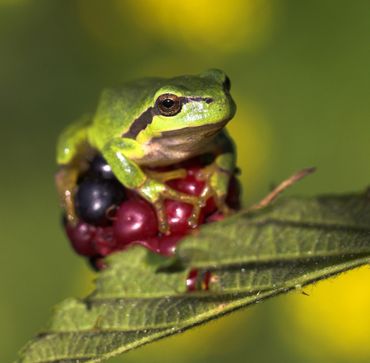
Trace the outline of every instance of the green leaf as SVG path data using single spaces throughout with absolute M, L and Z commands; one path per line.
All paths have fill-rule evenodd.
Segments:
M 360 266 L 370 262 L 370 198 L 365 195 L 349 195 L 311 198 L 287 198 L 257 212 L 242 212 L 224 221 L 204 226 L 198 233 L 185 239 L 178 248 L 176 258 L 168 259 L 156 256 L 141 247 L 136 247 L 111 256 L 108 260 L 110 267 L 99 274 L 96 291 L 83 300 L 73 299 L 66 300 L 56 307 L 54 315 L 45 331 L 31 340 L 21 352 L 19 362 L 26 363 L 66 363 L 97 362 L 166 336 L 178 333 L 242 307 Z M 198 269 L 200 276 L 207 271 L 211 273 L 211 282 L 208 291 L 186 292 L 186 281 L 189 271 L 194 268 Z

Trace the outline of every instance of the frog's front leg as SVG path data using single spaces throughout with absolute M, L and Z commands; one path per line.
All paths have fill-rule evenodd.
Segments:
M 144 155 L 141 145 L 134 140 L 130 139 L 114 139 L 105 146 L 102 151 L 103 156 L 111 167 L 113 172 L 119 181 L 127 188 L 137 191 L 140 195 L 154 206 L 158 219 L 158 226 L 161 233 L 170 233 L 164 206 L 164 200 L 169 199 L 178 200 L 193 205 L 193 214 L 199 216 L 200 210 L 203 205 L 199 198 L 176 191 L 164 184 L 163 180 L 155 179 L 155 172 L 148 176 L 133 159 L 139 158 Z M 197 219 L 193 218 L 188 222 L 195 227 Z

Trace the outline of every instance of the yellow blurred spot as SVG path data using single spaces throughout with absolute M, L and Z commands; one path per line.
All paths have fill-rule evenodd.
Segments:
M 370 358 L 370 346 L 369 342 L 370 334 L 370 270 L 367 266 L 332 279 L 323 281 L 309 289 L 304 289 L 311 296 L 305 296 L 296 294 L 290 297 L 293 301 L 288 302 L 293 321 L 294 329 L 290 326 L 286 334 L 287 338 L 300 345 L 302 349 L 313 355 L 328 355 L 342 357 L 346 362 L 345 356 L 352 361 L 356 359 Z
M 131 9 L 134 21 L 148 33 L 153 35 L 160 41 L 164 40 L 172 42 L 176 47 L 186 47 L 194 50 L 203 51 L 207 49 L 226 52 L 242 49 L 252 49 L 261 44 L 270 32 L 272 15 L 272 5 L 271 0 L 234 0 L 230 1 L 196 0 L 179 1 L 165 0 L 132 0 L 128 1 L 116 0 L 117 4 L 123 15 L 127 17 L 127 9 Z

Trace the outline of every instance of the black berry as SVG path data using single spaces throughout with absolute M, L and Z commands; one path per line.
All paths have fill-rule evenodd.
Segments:
M 103 156 L 99 154 L 94 157 L 91 162 L 90 165 L 88 172 L 88 177 L 90 178 L 94 178 L 98 179 L 100 178 L 105 179 L 109 179 L 111 180 L 116 179 L 114 175 L 110 166 L 103 157 Z
M 109 210 L 120 204 L 124 198 L 124 187 L 117 182 L 112 180 L 92 179 L 85 179 L 79 184 L 75 197 L 75 207 L 78 217 L 82 220 L 93 225 L 100 226 L 109 224 L 108 214 Z

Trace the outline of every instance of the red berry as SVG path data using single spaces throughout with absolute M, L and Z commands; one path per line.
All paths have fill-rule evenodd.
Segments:
M 149 203 L 143 200 L 128 200 L 123 202 L 118 209 L 115 220 L 113 225 L 114 233 L 120 246 L 125 245 L 131 242 L 145 239 L 156 236 L 158 232 L 158 224 L 156 214 L 155 212 Z
M 160 239 L 159 244 L 159 248 L 158 253 L 165 256 L 173 256 L 175 253 L 176 247 L 178 243 L 184 236 L 183 234 L 171 234 L 173 235 L 166 236 L 162 236 Z
M 167 183 L 171 188 L 189 195 L 200 196 L 204 189 L 206 184 L 204 180 L 200 180 L 196 178 L 196 175 L 200 169 L 199 167 L 192 167 L 187 170 L 187 175 L 185 178 L 172 180 Z M 202 212 L 206 215 L 213 213 L 217 208 L 214 202 L 213 198 L 208 198 L 206 205 L 202 208 Z
M 165 200 L 165 210 L 169 227 L 171 233 L 180 234 L 185 234 L 190 228 L 188 221 L 191 215 L 193 210 L 193 206 L 189 204 L 177 201 L 171 200 Z M 198 224 L 201 224 L 204 220 L 204 214 L 205 213 L 201 212 L 198 220 Z
M 106 256 L 118 249 L 118 247 L 116 239 L 113 232 L 113 228 L 111 227 L 98 227 L 94 236 L 93 241 L 94 246 L 97 253 L 102 256 Z
M 210 271 L 206 270 L 201 271 L 201 272 L 197 269 L 191 269 L 186 280 L 187 291 L 189 292 L 198 291 L 208 291 L 211 280 L 212 275 Z
M 153 252 L 158 253 L 159 253 L 159 244 L 161 239 L 162 238 L 157 236 L 155 237 L 154 237 L 143 240 L 134 241 L 132 244 L 133 245 L 140 245 L 148 249 Z
M 202 210 L 203 211 L 205 215 L 209 215 L 216 211 L 217 209 L 217 207 L 213 197 L 210 198 L 209 197 L 205 205 Z
M 188 170 L 187 171 L 187 175 L 185 178 L 172 180 L 167 183 L 170 187 L 180 192 L 182 192 L 191 195 L 199 196 L 202 192 L 205 186 L 205 181 L 196 179 L 196 175 L 195 170 L 199 170 L 199 168 L 197 169 L 192 170 L 194 171 Z
M 93 226 L 83 222 L 79 222 L 77 225 L 67 224 L 66 223 L 65 230 L 68 237 L 71 242 L 72 246 L 77 253 L 84 256 L 92 256 L 96 255 L 96 253 L 92 240 L 95 234 L 96 228 Z
M 196 291 L 197 287 L 197 279 L 199 271 L 196 269 L 191 269 L 186 280 L 186 285 L 188 293 L 189 292 Z
M 131 244 L 136 245 L 140 245 L 152 251 L 153 252 L 158 253 L 164 256 L 173 256 L 175 252 L 177 243 L 185 236 L 182 234 L 172 234 L 167 236 L 166 235 L 153 237 L 143 240 L 136 241 Z

